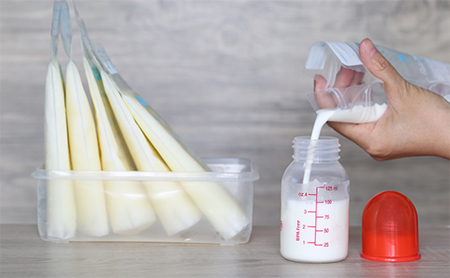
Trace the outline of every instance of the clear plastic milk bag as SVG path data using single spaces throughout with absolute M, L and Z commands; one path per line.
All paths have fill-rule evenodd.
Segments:
M 387 107 L 387 101 L 382 81 L 371 75 L 359 58 L 359 43 L 345 42 L 317 42 L 310 49 L 305 66 L 305 73 L 314 78 L 316 74 L 323 76 L 327 82 L 326 88 L 307 95 L 308 99 L 315 110 L 326 109 L 346 110 L 366 108 L 370 107 L 380 109 Z M 450 65 L 448 64 L 428 59 L 380 46 L 376 46 L 380 52 L 408 82 L 431 91 L 440 95 L 450 102 Z M 361 75 L 358 83 L 343 87 L 336 83 L 336 77 L 343 68 L 353 70 L 355 75 Z M 351 119 L 341 120 L 337 119 L 333 121 L 364 122 L 374 121 L 374 117 L 361 117 L 355 120 Z

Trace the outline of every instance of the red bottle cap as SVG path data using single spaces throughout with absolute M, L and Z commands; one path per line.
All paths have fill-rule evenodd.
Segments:
M 389 262 L 401 262 L 412 261 L 420 259 L 418 233 L 418 219 L 416 210 L 413 204 L 407 197 L 400 193 L 393 191 L 386 191 L 378 194 L 371 198 L 365 207 L 362 217 L 362 250 L 361 257 L 371 260 Z

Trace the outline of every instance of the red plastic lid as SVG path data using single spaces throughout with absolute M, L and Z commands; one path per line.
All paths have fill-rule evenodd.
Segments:
M 378 194 L 371 198 L 365 207 L 362 217 L 362 250 L 361 257 L 371 260 L 389 262 L 402 262 L 418 260 L 421 256 L 419 252 L 418 225 L 418 219 L 416 210 L 413 204 L 407 197 L 400 193 L 393 191 L 386 191 Z

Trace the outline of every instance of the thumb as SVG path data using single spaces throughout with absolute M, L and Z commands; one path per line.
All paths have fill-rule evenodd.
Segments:
M 373 76 L 383 81 L 386 93 L 388 94 L 394 92 L 400 93 L 405 91 L 400 89 L 402 86 L 404 89 L 406 81 L 403 78 L 383 55 L 378 51 L 373 43 L 370 39 L 364 39 L 360 45 L 360 58 L 363 63 Z

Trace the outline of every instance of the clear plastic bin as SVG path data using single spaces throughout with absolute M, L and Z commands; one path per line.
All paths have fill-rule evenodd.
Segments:
M 31 175 L 38 180 L 38 227 L 41 238 L 46 241 L 57 242 L 89 241 L 156 242 L 197 243 L 240 244 L 248 242 L 252 229 L 253 191 L 254 181 L 260 178 L 256 167 L 250 159 L 234 158 L 208 158 L 202 160 L 213 172 L 194 173 L 182 172 L 142 172 L 136 171 L 128 172 L 98 171 L 55 171 L 45 170 L 43 166 L 39 168 Z M 207 186 L 213 183 L 223 188 L 232 198 L 242 212 L 242 217 L 246 224 L 239 226 L 239 231 L 230 238 L 226 238 L 215 229 L 210 220 L 202 213 L 199 221 L 188 228 L 168 236 L 167 231 L 155 213 L 155 219 L 149 226 L 133 231 L 121 233 L 114 232 L 111 223 L 113 221 L 109 199 L 113 195 L 119 198 L 134 198 L 134 200 L 148 200 L 152 203 L 145 190 L 138 194 L 120 196 L 121 189 L 127 193 L 126 186 L 144 186 L 144 184 L 161 184 L 161 182 L 178 182 L 182 191 L 186 189 L 186 185 L 193 186 Z M 94 236 L 83 233 L 74 215 L 72 233 L 58 233 L 65 236 L 52 236 L 50 231 L 53 223 L 49 223 L 51 213 L 50 208 L 53 204 L 49 203 L 48 190 L 51 186 L 66 186 L 74 189 L 78 186 L 85 186 L 93 181 L 100 181 L 103 185 L 105 196 L 109 230 L 106 228 L 106 234 L 101 236 Z M 114 187 L 114 194 L 108 188 L 112 183 Z M 221 223 L 234 228 L 234 223 Z M 62 204 L 60 209 L 65 210 L 66 205 Z M 59 209 L 54 209 L 55 214 L 60 213 Z M 65 229 L 69 225 L 59 225 Z M 215 202 L 207 204 L 213 207 Z M 220 209 L 225 213 L 227 209 Z

